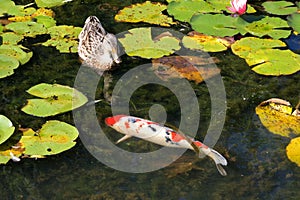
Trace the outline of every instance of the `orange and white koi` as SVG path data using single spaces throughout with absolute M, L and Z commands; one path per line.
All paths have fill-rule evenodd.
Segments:
M 166 127 L 158 123 L 148 120 L 136 117 L 123 115 L 116 115 L 105 119 L 105 123 L 117 131 L 126 135 L 119 140 L 115 143 L 119 143 L 133 136 L 134 137 L 140 138 L 150 142 L 164 146 L 170 147 L 185 148 L 193 150 L 199 153 L 201 152 L 213 159 L 221 175 L 226 176 L 227 174 L 221 165 L 225 166 L 227 165 L 227 161 L 221 154 L 214 150 L 210 148 L 201 142 L 187 136 L 183 134 L 168 127 Z

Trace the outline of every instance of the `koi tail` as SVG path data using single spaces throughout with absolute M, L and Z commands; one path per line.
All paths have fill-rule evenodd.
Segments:
M 202 152 L 208 156 L 213 159 L 219 172 L 222 176 L 226 176 L 227 174 L 225 170 L 222 166 L 222 165 L 225 166 L 227 165 L 227 161 L 221 154 L 214 150 L 210 148 L 200 148 L 201 152 Z

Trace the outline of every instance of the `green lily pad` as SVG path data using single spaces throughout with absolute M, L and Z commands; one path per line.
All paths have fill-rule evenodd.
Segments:
M 270 75 L 275 76 L 292 74 L 300 70 L 300 55 L 296 54 L 289 50 L 274 49 L 274 47 L 286 47 L 285 43 L 279 40 L 266 39 L 262 39 L 250 37 L 246 37 L 234 43 L 231 47 L 233 53 L 245 59 L 250 66 L 255 66 L 251 69 L 255 72 L 264 75 Z
M 12 123 L 8 118 L 3 115 L 0 115 L 0 144 L 1 144 L 7 140 L 7 139 L 11 137 L 11 136 L 14 132 L 15 128 Z
M 266 75 L 278 76 L 281 75 L 289 75 L 298 72 L 300 69 L 300 55 L 296 54 L 289 50 L 270 49 L 269 51 L 260 50 L 256 52 L 256 55 L 252 54 L 246 59 L 247 63 L 251 66 L 256 66 L 252 68 L 252 70 L 259 74 Z
M 5 32 L 7 33 L 0 34 L 0 35 L 2 38 L 3 45 L 4 44 L 16 44 L 21 41 L 24 37 L 24 36 L 16 34 L 17 33 L 11 32 Z
M 166 55 L 169 55 L 180 49 L 179 40 L 171 35 L 169 32 L 165 32 L 153 39 L 151 33 L 151 28 L 134 28 L 136 29 L 131 29 L 127 35 L 126 33 L 124 38 L 120 38 L 119 40 L 125 48 L 125 52 L 130 56 L 138 56 L 144 58 L 158 58 L 162 57 Z
M 259 106 L 257 106 L 255 110 L 261 122 L 270 132 L 286 137 L 290 137 L 300 133 L 300 117 L 298 116 L 292 115 L 292 110 L 291 106 L 288 101 L 287 103 L 289 104 L 279 104 L 278 99 L 277 100 L 276 98 L 274 103 L 274 99 L 270 99 L 261 103 Z
M 289 26 L 291 26 L 293 29 L 294 30 L 298 32 L 300 32 L 300 13 L 295 13 L 293 14 L 289 16 L 288 16 L 287 20 L 288 18 L 288 22 Z
M 268 17 L 268 16 L 258 21 L 253 22 L 245 26 L 245 29 L 250 33 L 253 35 L 261 37 L 267 35 L 275 39 L 284 38 L 288 37 L 290 35 L 291 31 L 289 30 L 285 30 L 283 29 L 289 28 L 288 24 L 286 21 L 276 17 Z
M 79 136 L 78 130 L 75 127 L 63 122 L 55 120 L 51 120 L 46 122 L 39 131 L 36 132 L 31 129 L 27 130 L 28 131 L 23 132 L 23 136 L 21 138 L 20 142 L 25 149 L 24 153 L 28 155 L 35 156 L 41 156 L 58 154 L 71 148 L 77 143 L 73 141 Z
M 34 54 L 31 52 L 24 52 L 29 50 L 28 49 L 22 46 L 18 45 L 19 46 L 13 45 L 1 45 L 0 48 L 0 54 L 5 55 L 16 58 L 21 64 L 24 64 L 28 62 L 32 56 Z
M 115 20 L 119 22 L 134 22 L 132 23 L 144 22 L 152 24 L 156 24 L 161 26 L 165 26 L 169 27 L 171 24 L 175 24 L 171 18 L 163 14 L 161 12 L 167 8 L 167 6 L 158 2 L 153 2 L 147 1 L 141 4 L 134 4 L 128 7 L 126 7 L 119 11 L 117 15 L 115 16 Z
M 5 26 L 9 30 L 11 30 L 18 34 L 25 36 L 31 37 L 35 37 L 36 35 L 47 34 L 47 30 L 43 24 L 40 24 L 35 22 L 29 21 L 25 21 L 27 22 L 13 22 Z
M 230 36 L 236 35 L 238 33 L 244 34 L 246 33 L 244 29 L 244 28 L 247 23 L 248 22 L 244 21 L 241 17 L 234 18 L 230 16 L 226 16 L 222 14 L 215 14 L 217 15 L 209 14 L 198 14 L 196 15 L 195 15 L 191 18 L 190 23 L 192 26 L 192 28 L 198 32 L 208 35 L 219 36 L 221 37 Z
M 77 108 L 81 106 L 87 102 L 87 98 L 80 92 L 70 87 L 57 84 L 50 84 L 42 83 L 37 85 L 30 88 L 27 92 L 32 95 L 42 98 L 43 99 L 29 99 L 26 105 L 22 109 L 25 113 L 41 117 L 51 116 L 69 111 Z
M 19 62 L 16 58 L 9 56 L 6 55 L 0 54 L 0 78 L 3 78 L 12 75 L 14 73 L 14 69 L 18 68 L 19 64 Z
M 4 14 L 12 15 L 16 15 L 20 16 L 24 15 L 21 11 L 22 7 L 18 6 L 16 6 L 14 2 L 10 0 L 1 0 L 0 3 L 0 17 L 6 15 Z
M 196 32 L 191 32 L 193 33 L 189 33 L 188 36 L 184 36 L 182 40 L 183 45 L 187 48 L 197 50 L 201 50 L 209 52 L 218 52 L 227 50 L 230 47 L 231 43 L 232 42 L 230 42 L 224 38 L 217 37 L 200 34 Z
M 36 3 L 38 7 L 47 7 L 47 8 L 59 6 L 63 5 L 64 3 L 72 1 L 73 0 L 35 0 L 35 4 Z
M 41 16 L 43 15 L 34 17 L 37 21 L 36 22 L 40 24 L 42 24 L 47 28 L 48 28 L 52 27 L 56 25 L 56 22 L 52 17 L 48 16 Z
M 268 2 L 264 2 L 262 5 L 264 8 L 266 12 L 277 15 L 288 15 L 293 13 L 297 11 L 297 7 L 292 2 L 282 1 L 266 1 Z
M 236 41 L 231 47 L 232 50 L 234 54 L 238 55 L 239 57 L 246 58 L 248 57 L 248 54 L 256 54 L 256 51 L 261 50 L 266 50 L 271 49 L 277 47 L 286 47 L 286 44 L 283 42 L 279 40 L 267 39 L 262 39 L 254 37 L 245 37 L 240 40 Z
M 64 25 L 59 25 L 61 26 L 54 26 L 49 28 L 48 30 L 50 34 L 51 37 L 52 38 L 41 44 L 47 46 L 53 46 L 62 53 L 75 53 L 79 50 L 77 50 L 78 44 L 78 36 L 82 29 L 81 27 L 77 27 Z
M 168 14 L 172 15 L 176 19 L 182 21 L 189 22 L 189 21 L 194 14 L 202 12 L 220 12 L 222 11 L 218 11 L 212 7 L 212 5 L 203 0 L 189 0 L 185 1 L 173 1 L 169 3 L 167 8 Z

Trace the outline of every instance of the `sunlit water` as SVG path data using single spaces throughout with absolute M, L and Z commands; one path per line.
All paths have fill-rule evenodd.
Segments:
M 260 102 L 273 97 L 279 97 L 290 101 L 295 106 L 299 99 L 299 73 L 291 76 L 275 77 L 260 76 L 251 71 L 244 61 L 228 51 L 220 53 L 210 54 L 222 60 L 216 65 L 220 68 L 226 90 L 228 108 L 225 125 L 221 136 L 215 148 L 227 158 L 229 163 L 226 169 L 228 173 L 227 178 L 219 175 L 212 161 L 207 158 L 200 160 L 190 150 L 183 155 L 189 160 L 194 159 L 194 169 L 175 175 L 172 167 L 153 172 L 141 174 L 135 174 L 120 172 L 104 165 L 91 156 L 78 138 L 76 147 L 61 154 L 37 160 L 25 159 L 17 163 L 9 162 L 6 166 L 1 166 L 0 179 L 1 185 L 0 189 L 1 199 L 181 199 L 300 199 L 300 168 L 288 160 L 284 150 L 289 140 L 270 133 L 262 126 L 254 112 L 255 108 Z M 20 110 L 30 96 L 25 91 L 32 86 L 42 82 L 49 83 L 56 83 L 73 86 L 76 75 L 80 65 L 77 54 L 61 54 L 53 48 L 43 47 L 39 45 L 32 45 L 33 40 L 28 40 L 23 43 L 33 51 L 34 55 L 30 62 L 16 70 L 14 75 L 0 80 L 1 92 L 1 104 L 0 113 L 9 117 L 15 126 L 28 127 L 38 129 L 46 120 L 57 119 L 73 124 L 71 112 L 57 116 L 43 119 L 27 115 Z M 108 32 L 118 33 L 140 25 L 134 25 L 114 22 L 113 18 L 118 9 L 140 1 L 105 1 L 75 1 L 54 9 L 58 24 L 82 26 L 86 17 L 93 15 L 97 15 Z M 169 91 L 158 86 L 145 86 L 136 91 L 132 99 L 133 105 L 131 109 L 133 115 L 147 117 L 150 107 L 155 104 L 161 104 L 168 111 L 168 122 L 177 126 L 180 115 L 178 103 L 175 96 Z M 210 106 L 209 95 L 205 84 L 196 85 L 192 83 L 199 100 L 201 112 L 201 120 L 197 138 L 202 140 L 208 127 L 210 116 Z M 135 66 L 151 61 L 142 59 L 123 56 L 123 61 L 117 70 L 112 72 L 113 84 L 127 71 Z M 136 152 L 148 152 L 159 148 L 155 145 L 131 138 L 119 146 L 125 149 Z M 102 120 L 110 114 L 110 106 L 103 102 L 96 105 L 97 114 L 101 125 L 105 127 Z M 111 141 L 115 141 L 122 136 L 109 128 L 105 128 Z M 103 98 L 102 89 L 104 83 L 100 82 L 96 97 Z M 42 42 L 45 38 L 36 38 Z M 30 2 L 25 0 L 22 4 Z

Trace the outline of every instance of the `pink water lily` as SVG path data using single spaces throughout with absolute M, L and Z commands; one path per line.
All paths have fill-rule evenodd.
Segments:
M 247 0 L 231 0 L 230 5 L 231 3 L 231 7 L 227 7 L 228 10 L 234 13 L 238 13 L 236 14 L 241 15 L 245 13 L 247 8 Z

